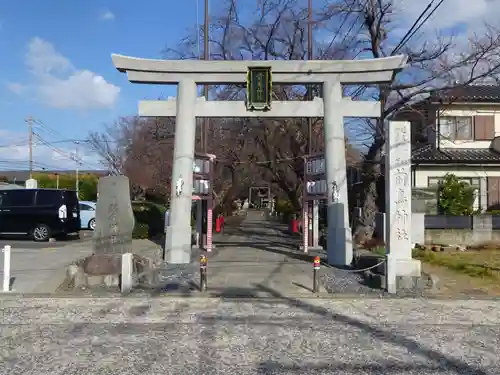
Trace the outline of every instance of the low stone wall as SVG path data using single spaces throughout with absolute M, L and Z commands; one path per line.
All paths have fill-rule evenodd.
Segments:
M 413 244 L 434 244 L 467 246 L 478 245 L 491 242 L 500 242 L 500 229 L 493 229 L 492 215 L 482 215 L 472 216 L 471 229 L 426 229 L 425 218 L 425 214 L 421 213 L 412 213 L 411 218 L 411 239 Z M 376 213 L 375 222 L 375 236 L 381 241 L 385 242 L 386 228 L 385 213 Z M 355 218 L 360 214 L 359 210 L 354 210 Z
M 453 244 L 467 246 L 483 244 L 489 242 L 498 242 L 500 245 L 500 230 L 469 230 L 465 229 L 461 230 L 445 229 L 425 229 L 425 244 Z
M 65 287 L 73 290 L 91 288 L 99 286 L 103 286 L 109 288 L 119 288 L 120 283 L 121 263 L 121 255 L 94 255 L 83 258 L 77 260 L 67 268 L 67 277 L 64 283 Z M 162 263 L 162 248 L 158 245 L 148 240 L 133 240 L 133 252 L 134 282 L 136 285 L 141 283 L 154 284 L 156 275 L 155 271 Z

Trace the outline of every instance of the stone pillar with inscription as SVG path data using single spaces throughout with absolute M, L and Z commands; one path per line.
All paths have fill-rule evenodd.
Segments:
M 93 235 L 93 246 L 94 254 L 99 255 L 115 255 L 127 253 L 132 253 L 132 235 L 135 223 L 130 197 L 130 185 L 128 177 L 124 176 L 108 176 L 99 178 L 98 189 L 99 194 L 96 209 L 96 225 Z
M 391 292 L 395 291 L 398 277 L 421 277 L 420 261 L 412 259 L 411 218 L 411 130 L 410 122 L 397 122 L 393 121 L 384 123 L 386 127 L 385 174 L 386 196 L 386 236 L 387 276 L 393 276 L 392 280 L 387 279 L 387 289 Z
M 353 259 L 352 234 L 349 222 L 345 149 L 342 91 L 341 83 L 337 81 L 326 81 L 323 85 L 324 117 L 325 147 L 325 155 L 327 194 L 328 229 L 327 240 L 327 256 L 329 265 L 346 266 L 351 264 Z

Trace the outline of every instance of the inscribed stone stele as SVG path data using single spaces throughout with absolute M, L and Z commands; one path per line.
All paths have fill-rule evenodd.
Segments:
M 125 176 L 107 176 L 99 179 L 98 188 L 98 199 L 96 207 L 96 227 L 93 234 L 94 250 L 94 254 L 120 254 L 132 252 L 132 234 L 135 223 L 130 197 L 130 190 L 129 179 Z

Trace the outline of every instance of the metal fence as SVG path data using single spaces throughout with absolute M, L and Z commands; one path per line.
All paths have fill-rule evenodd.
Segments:
M 500 230 L 500 215 L 488 215 L 466 216 L 433 215 L 425 214 L 424 221 L 425 229 L 444 229 L 467 230 L 471 230 L 478 227 L 484 228 L 489 227 L 494 230 Z
M 426 213 L 424 221 L 425 229 L 473 229 L 473 216 L 459 216 L 437 215 L 427 215 Z

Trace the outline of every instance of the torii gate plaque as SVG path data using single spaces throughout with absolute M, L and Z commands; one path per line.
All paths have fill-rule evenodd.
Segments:
M 134 83 L 159 84 L 177 84 L 177 100 L 157 101 L 143 101 L 139 103 L 139 116 L 176 116 L 176 128 L 172 182 L 175 187 L 182 178 L 184 189 L 172 191 L 172 220 L 168 229 L 166 248 L 166 261 L 170 263 L 189 263 L 191 256 L 191 232 L 190 219 L 192 186 L 193 182 L 192 169 L 195 145 L 196 117 L 324 117 L 325 145 L 325 161 L 328 198 L 335 194 L 336 199 L 328 202 L 328 217 L 337 218 L 328 228 L 327 246 L 329 264 L 342 266 L 352 264 L 352 242 L 347 203 L 346 170 L 343 117 L 380 117 L 380 103 L 372 101 L 353 101 L 343 96 L 342 84 L 382 84 L 392 82 L 395 73 L 406 66 L 407 57 L 401 56 L 365 60 L 269 61 L 237 61 L 159 60 L 142 59 L 112 54 L 114 66 L 121 72 L 127 72 L 129 80 Z M 308 101 L 273 102 L 265 111 L 249 111 L 245 101 L 207 101 L 197 96 L 197 84 L 243 84 L 247 82 L 249 70 L 260 69 L 272 73 L 272 81 L 281 84 L 323 84 L 323 97 Z

